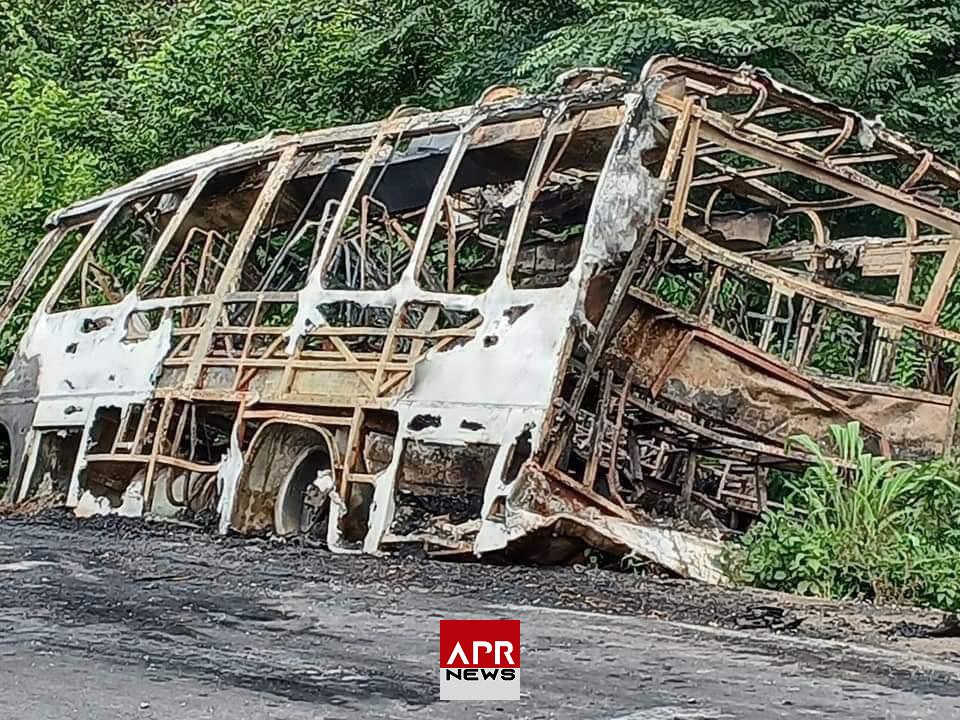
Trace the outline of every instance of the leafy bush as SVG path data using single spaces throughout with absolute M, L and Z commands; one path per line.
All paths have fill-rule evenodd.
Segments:
M 736 66 L 744 62 L 768 68 L 778 79 L 882 117 L 889 126 L 914 133 L 950 158 L 960 157 L 960 88 L 954 51 L 960 32 L 960 6 L 949 0 L 924 0 L 785 3 L 773 0 L 663 0 L 657 3 L 610 0 L 337 0 L 310 3 L 299 0 L 204 0 L 149 2 L 135 0 L 0 0 L 0 184 L 0 294 L 4 292 L 41 235 L 43 219 L 50 211 L 120 183 L 160 163 L 228 140 L 248 140 L 274 130 L 295 131 L 386 116 L 399 103 L 437 108 L 472 102 L 492 83 L 511 83 L 546 91 L 558 73 L 576 66 L 605 65 L 636 75 L 654 52 L 680 52 Z M 912 387 L 921 383 L 925 348 L 908 344 L 897 369 L 899 381 Z M 822 346 L 837 345 L 837 358 L 817 357 L 828 372 L 846 370 L 850 334 L 838 328 Z M 35 303 L 27 302 L 16 322 L 0 340 L 0 364 L 7 357 Z M 943 314 L 960 322 L 960 296 L 952 292 Z M 858 215 L 858 234 L 871 234 L 871 224 Z
M 857 422 L 830 428 L 833 452 L 830 456 L 809 436 L 794 437 L 791 441 L 816 457 L 816 461 L 799 480 L 788 481 L 788 494 L 783 511 L 769 512 L 747 532 L 727 558 L 734 579 L 761 587 L 823 597 L 872 599 L 881 602 L 911 602 L 952 610 L 960 610 L 960 464 L 950 458 L 915 464 L 892 461 L 866 453 Z

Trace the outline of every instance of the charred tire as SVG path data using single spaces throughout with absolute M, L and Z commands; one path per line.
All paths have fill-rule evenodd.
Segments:
M 329 505 L 329 498 L 315 483 L 319 474 L 325 471 L 331 472 L 330 458 L 325 448 L 316 447 L 304 450 L 295 462 L 293 468 L 284 479 L 278 492 L 274 510 L 274 530 L 277 535 L 284 537 L 301 535 L 324 534 Z

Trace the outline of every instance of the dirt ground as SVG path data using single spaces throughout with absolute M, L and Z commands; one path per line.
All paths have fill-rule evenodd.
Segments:
M 181 527 L 112 518 L 78 522 L 56 510 L 32 519 L 0 518 L 0 676 L 5 677 L 0 705 L 21 719 L 67 717 L 450 717 L 719 718 L 820 717 L 935 718 L 960 717 L 960 639 L 915 637 L 941 623 L 942 613 L 808 600 L 769 592 L 727 589 L 584 567 L 546 567 L 434 561 L 412 556 L 343 556 L 295 543 L 216 537 Z M 502 707 L 457 708 L 437 701 L 437 619 L 452 617 L 519 617 L 523 623 L 523 701 Z

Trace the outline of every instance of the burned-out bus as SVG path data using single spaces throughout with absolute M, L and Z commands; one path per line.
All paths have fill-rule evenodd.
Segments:
M 871 451 L 898 457 L 930 457 L 952 447 L 957 410 L 958 314 L 951 302 L 960 243 L 960 170 L 860 114 L 781 85 L 757 68 L 724 69 L 681 58 L 655 57 L 635 83 L 610 71 L 589 69 L 564 74 L 551 95 L 529 96 L 512 87 L 492 87 L 472 106 L 440 112 L 401 107 L 384 121 L 228 145 L 162 167 L 112 191 L 57 212 L 0 308 L 0 321 L 9 322 L 25 298 L 41 297 L 1 382 L 0 421 L 10 451 L 6 504 L 21 509 L 50 497 L 78 513 L 187 518 L 229 532 L 321 535 L 333 550 L 374 552 L 414 541 L 438 556 L 506 551 L 554 561 L 585 546 L 640 555 L 681 574 L 717 580 L 715 534 L 742 529 L 767 506 L 770 474 L 802 468 L 808 457 L 785 441 L 797 433 L 823 438 L 831 424 L 857 422 Z

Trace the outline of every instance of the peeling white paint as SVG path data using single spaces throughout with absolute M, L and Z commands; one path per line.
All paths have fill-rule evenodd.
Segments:
M 230 448 L 221 461 L 218 471 L 218 479 L 219 495 L 218 512 L 219 516 L 218 531 L 224 536 L 229 530 L 237 487 L 243 468 L 243 455 L 235 425 L 232 432 Z
M 588 215 L 578 261 L 564 285 L 547 289 L 513 289 L 506 259 L 515 256 L 524 229 L 522 221 L 511 226 L 499 272 L 488 289 L 477 296 L 426 291 L 415 277 L 433 236 L 433 224 L 472 132 L 491 110 L 483 106 L 447 113 L 459 130 L 442 136 L 450 155 L 429 203 L 411 253 L 413 258 L 394 286 L 377 292 L 325 288 L 323 274 L 339 230 L 372 162 L 387 155 L 388 148 L 376 137 L 338 209 L 311 277 L 298 295 L 295 319 L 284 335 L 291 355 L 311 328 L 324 325 L 321 306 L 344 301 L 399 310 L 408 303 L 439 304 L 448 310 L 479 313 L 481 322 L 474 339 L 442 352 L 434 349 L 418 364 L 398 396 L 381 406 L 397 413 L 399 423 L 391 463 L 376 476 L 363 551 L 377 553 L 393 519 L 397 475 L 405 442 L 412 440 L 451 445 L 490 444 L 499 448 L 484 486 L 482 512 L 473 547 L 477 554 L 502 548 L 521 535 L 563 519 L 589 524 L 592 530 L 634 548 L 670 567 L 678 567 L 684 553 L 701 554 L 704 547 L 677 534 L 613 519 L 535 515 L 505 500 L 512 490 L 503 478 L 515 441 L 526 431 L 533 451 L 540 446 L 545 420 L 557 388 L 572 321 L 582 322 L 587 285 L 599 270 L 616 264 L 631 247 L 653 208 L 659 207 L 663 186 L 644 169 L 641 156 L 655 141 L 649 117 L 658 85 L 647 82 L 640 93 L 624 97 L 624 118 L 605 162 Z M 114 306 L 35 316 L 22 346 L 21 357 L 39 359 L 36 416 L 51 425 L 83 426 L 82 449 L 87 447 L 98 408 L 114 406 L 124 409 L 153 396 L 158 370 L 171 348 L 172 321 L 168 318 L 138 341 L 126 342 L 128 318 L 133 311 L 175 304 L 176 299 L 142 302 L 131 293 Z M 114 202 L 126 192 L 243 155 L 262 158 L 270 148 L 302 142 L 307 135 L 281 139 L 266 138 L 247 145 L 230 145 L 154 170 L 130 185 L 69 209 L 73 215 Z M 87 461 L 81 451 L 67 497 L 79 517 L 112 513 L 130 516 L 143 514 L 143 479 L 131 481 L 118 508 L 79 485 Z M 245 460 L 236 423 L 217 472 L 219 533 L 228 532 Z M 330 501 L 328 540 L 334 551 L 353 551 L 341 538 L 340 524 L 348 509 L 331 476 L 316 479 Z M 551 106 L 545 135 L 531 166 L 545 162 L 550 143 L 568 105 L 566 99 Z M 501 202 L 517 207 L 519 219 L 531 187 L 517 181 Z M 413 430 L 409 422 L 421 413 L 439 417 L 439 425 Z M 506 519 L 491 519 L 492 509 L 501 500 L 506 508 Z M 3 381 L 5 386 L 18 380 L 16 366 Z M 710 572 L 698 563 L 693 571 L 706 579 Z M 411 126 L 427 120 L 412 118 L 403 122 Z
M 38 401 L 42 403 L 46 399 L 62 404 L 64 398 L 123 396 L 151 397 L 155 388 L 156 374 L 163 359 L 170 350 L 172 323 L 168 318 L 141 340 L 126 343 L 128 317 L 137 308 L 138 297 L 130 293 L 117 305 L 87 308 L 37 316 L 20 349 L 20 354 L 28 358 L 38 357 L 40 365 L 37 381 Z M 2 384 L 14 383 L 20 363 L 14 363 Z M 84 330 L 84 321 L 103 323 L 103 328 Z M 77 424 L 78 417 L 70 417 L 70 424 Z
M 589 544 L 596 546 L 605 541 L 612 548 L 625 546 L 637 555 L 652 561 L 682 576 L 714 584 L 721 584 L 727 581 L 720 562 L 723 549 L 722 543 L 685 532 L 666 527 L 623 520 L 599 513 L 591 517 L 581 513 L 562 513 L 546 516 L 513 506 L 508 514 L 508 533 L 511 540 L 519 539 L 537 530 L 553 526 L 563 521 L 584 528 L 584 535 L 589 538 L 598 537 L 600 542 L 588 540 Z
M 488 443 L 500 446 L 484 489 L 482 520 L 473 548 L 478 554 L 505 547 L 513 536 L 505 524 L 488 518 L 495 502 L 509 491 L 502 478 L 512 445 L 524 430 L 531 429 L 531 448 L 538 448 L 542 428 L 556 388 L 571 318 L 582 317 L 587 285 L 597 270 L 613 263 L 632 246 L 663 186 L 644 170 L 640 155 L 655 142 L 650 127 L 635 121 L 644 100 L 650 101 L 657 88 L 648 87 L 645 95 L 628 95 L 625 99 L 625 117 L 601 173 L 584 232 L 579 260 L 564 286 L 546 289 L 513 289 L 505 266 L 487 290 L 476 296 L 443 294 L 423 290 L 416 281 L 416 262 L 411 262 L 394 287 L 379 291 L 336 290 L 323 287 L 323 270 L 337 222 L 306 287 L 299 292 L 297 314 L 287 333 L 287 353 L 294 351 L 300 338 L 312 328 L 325 324 L 320 308 L 324 304 L 346 301 L 395 309 L 412 302 L 439 303 L 450 310 L 479 312 L 482 322 L 474 338 L 460 346 L 441 352 L 433 350 L 417 365 L 402 394 L 387 407 L 396 411 L 399 419 L 391 464 L 376 477 L 364 552 L 377 552 L 393 520 L 396 477 L 405 441 L 409 439 L 444 444 Z M 338 529 L 346 507 L 332 508 L 328 532 L 330 547 L 345 550 Z M 440 417 L 440 426 L 413 430 L 408 427 L 412 417 L 423 414 Z M 417 237 L 413 257 L 422 255 L 431 239 L 429 224 L 424 224 Z M 434 201 L 443 194 L 447 178 L 440 176 Z M 514 228 L 506 246 L 519 243 L 520 228 Z M 513 320 L 510 315 L 519 307 L 529 308 Z M 462 421 L 483 427 L 473 430 L 461 426 Z M 456 171 L 456 164 L 447 166 L 446 174 Z
M 74 514 L 80 518 L 86 518 L 94 516 L 115 515 L 123 517 L 140 517 L 143 513 L 143 479 L 133 479 L 122 494 L 121 503 L 116 509 L 111 504 L 108 498 L 94 495 L 88 490 L 83 491 L 74 509 Z

